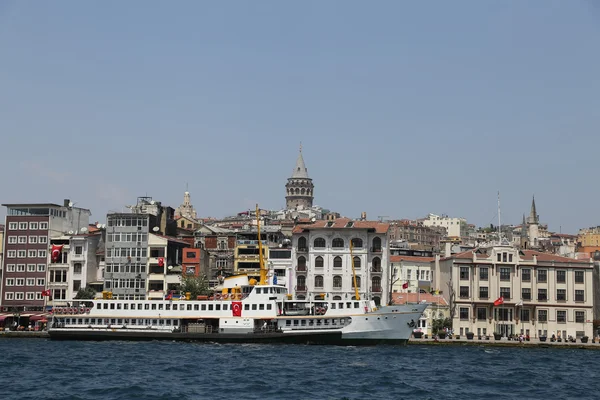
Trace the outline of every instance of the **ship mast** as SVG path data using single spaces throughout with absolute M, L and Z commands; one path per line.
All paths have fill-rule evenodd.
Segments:
M 350 241 L 350 251 L 352 270 L 353 274 L 353 278 L 355 293 L 356 300 L 360 300 L 360 296 L 359 291 L 357 284 L 356 272 L 355 270 L 354 259 L 352 251 L 353 249 L 353 244 L 351 239 Z
M 260 217 L 258 204 L 256 204 L 256 216 L 257 220 L 258 240 L 259 253 L 260 275 L 260 280 L 259 285 L 268 285 L 267 276 L 267 271 L 264 265 L 264 261 L 263 254 L 262 244 L 260 228 Z

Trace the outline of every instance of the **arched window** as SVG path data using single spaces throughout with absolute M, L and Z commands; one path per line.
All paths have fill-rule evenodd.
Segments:
M 301 190 L 301 194 L 304 195 L 305 194 L 305 190 L 303 187 Z
M 300 276 L 297 276 L 297 290 L 306 290 L 306 277 L 302 275 L 298 275 Z
M 356 276 L 356 280 L 357 286 L 360 290 L 361 287 L 361 278 L 360 276 Z M 355 288 L 354 283 L 354 278 L 352 277 L 351 276 L 352 288 Z
M 381 292 L 381 277 L 376 276 L 372 278 L 372 291 L 375 292 Z
M 379 237 L 374 237 L 372 243 L 372 251 L 377 252 L 381 252 L 382 248 L 381 242 L 381 238 Z
M 362 239 L 358 238 L 353 238 L 352 240 L 352 244 L 354 248 L 361 248 L 363 247 L 363 243 Z
M 307 241 L 305 237 L 300 237 L 298 240 L 298 250 L 301 251 L 306 251 L 307 249 Z
M 336 289 L 341 289 L 342 287 L 342 277 L 338 275 L 337 275 L 333 277 L 333 288 Z
M 316 238 L 314 241 L 314 247 L 317 248 L 324 248 L 326 247 L 326 243 L 324 238 Z
M 323 268 L 324 266 L 324 262 L 323 257 L 319 256 L 315 258 L 315 268 Z
M 333 264 L 334 268 L 342 268 L 342 258 L 339 256 L 335 256 Z
M 381 272 L 381 260 L 379 257 L 375 257 L 372 261 L 372 271 L 375 272 Z
M 361 258 L 357 256 L 353 257 L 354 268 L 356 269 L 360 269 L 361 267 Z
M 342 297 L 340 296 L 333 296 L 333 300 L 342 300 Z
M 295 191 L 297 196 L 298 195 L 300 194 L 300 189 L 298 188 L 297 187 Z
M 306 271 L 306 259 L 304 256 L 300 256 L 298 259 L 297 268 L 298 271 Z
M 316 288 L 323 288 L 324 281 L 323 276 L 319 275 L 317 275 L 316 277 L 315 275 L 314 283 Z
M 344 240 L 341 238 L 334 238 L 332 242 L 332 247 L 335 248 L 344 248 Z

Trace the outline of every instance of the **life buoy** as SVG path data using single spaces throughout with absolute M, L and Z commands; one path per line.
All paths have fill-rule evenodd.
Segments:
M 216 300 L 220 300 L 221 298 L 221 294 L 216 294 L 215 297 Z
M 53 308 L 52 312 L 55 314 L 60 314 L 60 310 L 57 308 Z
M 74 309 L 72 308 L 69 309 L 69 314 L 73 314 L 74 313 Z
M 238 293 L 237 295 L 237 299 L 240 300 L 241 300 L 242 296 L 242 295 Z
M 84 308 L 80 308 L 79 312 L 80 314 L 84 314 L 85 313 L 85 309 Z
M 86 314 L 89 314 L 91 310 L 89 309 L 91 308 L 87 308 L 86 310 Z
M 228 294 L 224 294 L 223 297 L 224 300 L 226 300 L 230 297 L 229 296 Z

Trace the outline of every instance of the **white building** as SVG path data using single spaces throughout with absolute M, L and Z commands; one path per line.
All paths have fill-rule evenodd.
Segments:
M 395 293 L 417 293 L 419 288 L 423 291 L 429 293 L 431 287 L 431 283 L 433 279 L 432 262 L 436 259 L 433 257 L 429 257 L 402 255 L 392 255 L 390 258 L 393 284 L 391 289 Z M 407 285 L 406 289 L 403 285 Z
M 147 268 L 148 274 L 146 284 L 146 299 L 164 299 L 164 296 L 171 290 L 181 283 L 182 271 L 183 248 L 189 247 L 189 244 L 174 238 L 150 233 L 148 236 L 148 263 Z
M 96 254 L 101 237 L 101 232 L 99 231 L 94 233 L 77 235 L 70 238 L 69 249 L 69 264 L 71 265 L 70 272 L 70 291 L 74 297 L 80 288 L 85 288 L 88 284 L 97 280 L 98 267 L 98 262 Z
M 316 221 L 311 224 L 296 226 L 293 231 L 292 246 L 292 258 L 295 271 L 295 284 L 292 291 L 299 299 L 320 297 L 323 292 L 333 300 L 349 299 L 355 297 L 353 266 L 355 270 L 357 286 L 361 298 L 371 298 L 378 304 L 387 304 L 389 293 L 389 253 L 388 236 L 389 224 L 370 221 L 355 221 L 343 218 L 329 221 Z M 350 244 L 351 240 L 353 245 L 351 257 Z
M 273 276 L 277 276 L 277 285 L 283 285 L 287 288 L 288 293 L 292 293 L 294 286 L 295 274 L 294 274 L 292 258 L 292 251 L 291 247 L 278 246 L 269 248 L 268 265 L 270 283 L 273 283 Z
M 467 220 L 464 218 L 454 218 L 446 216 L 447 215 L 441 216 L 429 213 L 426 218 L 422 220 L 423 225 L 429 227 L 442 227 L 446 229 L 447 235 L 449 237 L 461 237 L 466 236 L 466 230 Z
M 584 336 L 593 337 L 593 263 L 590 259 L 583 261 L 531 250 L 519 250 L 511 246 L 497 245 L 456 254 L 435 262 L 434 286 L 443 290 L 452 310 L 454 331 L 462 335 L 469 331 L 481 336 L 499 333 L 503 336 L 522 333 L 534 337 L 557 335 L 565 338 L 569 336 L 578 337 Z

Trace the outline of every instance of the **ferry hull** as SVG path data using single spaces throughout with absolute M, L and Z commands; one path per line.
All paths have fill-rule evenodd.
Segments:
M 152 331 L 115 330 L 101 329 L 96 330 L 82 329 L 58 329 L 49 330 L 49 335 L 52 340 L 104 341 L 144 341 L 163 340 L 193 342 L 228 343 L 286 344 L 322 345 L 365 346 L 385 344 L 395 345 L 406 344 L 407 340 L 403 339 L 359 338 L 344 338 L 343 332 L 326 332 L 270 333 L 241 334 L 215 333 L 211 334 L 201 333 L 176 333 Z

